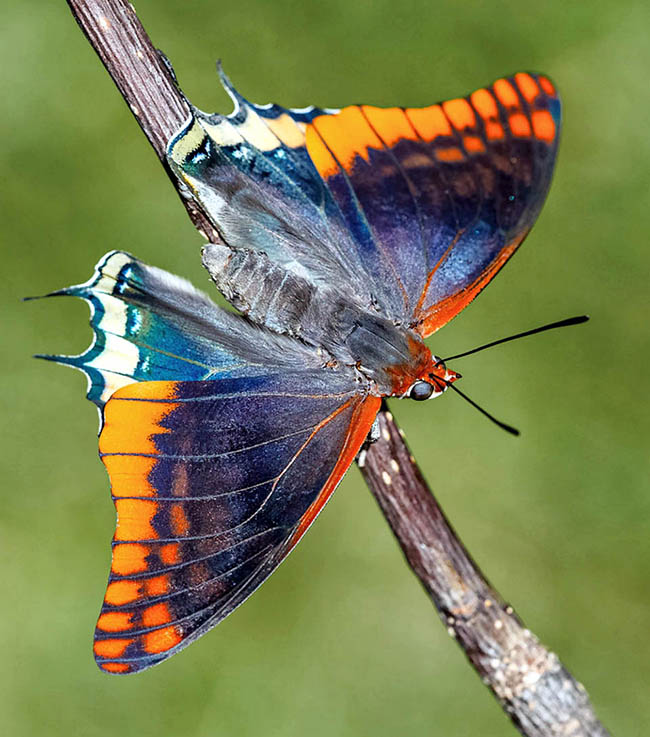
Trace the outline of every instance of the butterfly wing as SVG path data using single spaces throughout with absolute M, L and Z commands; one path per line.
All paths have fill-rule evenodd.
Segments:
M 223 79 L 237 107 L 231 116 L 208 115 L 198 112 L 169 145 L 169 158 L 177 172 L 203 202 L 230 248 L 259 250 L 313 281 L 334 284 L 367 307 L 376 306 L 387 316 L 428 336 L 466 306 L 500 269 L 528 233 L 545 199 L 554 165 L 560 122 L 560 103 L 552 83 L 545 76 L 521 73 L 461 98 L 424 108 L 379 108 L 357 104 L 340 110 L 288 110 L 275 105 L 261 106 L 248 103 Z
M 298 366 L 317 369 L 322 365 L 322 358 L 301 343 L 261 329 L 239 316 L 220 308 L 206 295 L 193 287 L 188 281 L 155 267 L 149 266 L 122 251 L 111 251 L 100 260 L 92 277 L 85 283 L 62 289 L 47 296 L 70 296 L 82 298 L 89 304 L 91 313 L 90 323 L 94 334 L 93 344 L 78 356 L 46 355 L 40 357 L 84 371 L 88 380 L 88 398 L 101 410 L 115 390 L 131 383 L 156 380 L 197 380 L 269 373 L 270 368 L 283 369 Z
M 354 384 L 323 371 L 316 375 L 298 374 L 188 382 L 150 382 L 130 384 L 114 394 L 105 407 L 105 425 L 100 437 L 100 453 L 109 473 L 118 518 L 109 583 L 95 635 L 94 651 L 99 667 L 110 673 L 133 673 L 160 662 L 195 640 L 240 605 L 289 553 L 321 509 L 358 452 L 378 411 L 380 399 L 357 395 Z
M 108 673 L 131 673 L 153 665 L 190 643 L 232 611 L 269 575 L 294 546 L 325 503 L 356 455 L 372 424 L 380 399 L 358 395 L 353 370 L 323 368 L 319 354 L 298 341 L 266 331 L 219 307 L 183 279 L 144 264 L 123 252 L 110 252 L 99 263 L 89 282 L 55 292 L 56 296 L 78 296 L 90 303 L 94 345 L 78 356 L 46 356 L 84 371 L 89 381 L 88 397 L 97 405 L 101 416 L 100 454 L 109 474 L 118 518 L 109 583 L 96 631 L 94 650 L 98 665 Z

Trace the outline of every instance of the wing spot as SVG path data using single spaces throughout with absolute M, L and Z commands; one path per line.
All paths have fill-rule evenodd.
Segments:
M 388 109 L 364 105 L 361 109 L 366 116 L 371 125 L 382 139 L 387 147 L 391 147 L 401 140 L 416 140 L 417 137 L 405 114 L 403 109 L 395 107 Z
M 143 645 L 144 649 L 147 653 L 154 654 L 166 651 L 176 646 L 183 639 L 177 627 L 173 626 L 169 626 L 143 635 Z
M 95 640 L 93 649 L 96 656 L 104 658 L 117 658 L 122 657 L 127 647 L 135 642 L 135 639 L 119 638 L 113 639 Z
M 435 154 L 438 159 L 443 162 L 460 162 L 465 158 L 463 153 L 460 148 L 454 146 L 446 148 L 439 148 L 435 150 Z
M 465 135 L 463 138 L 463 143 L 464 147 L 468 152 L 473 153 L 480 153 L 485 151 L 485 147 L 480 137 L 472 135 Z
M 405 110 L 406 115 L 417 133 L 423 140 L 428 142 L 432 141 L 439 136 L 451 136 L 453 132 L 449 121 L 445 115 L 440 105 L 435 105 L 424 108 L 409 108 Z
M 388 486 L 392 485 L 392 480 L 390 475 L 386 470 L 382 471 L 382 479 L 385 485 Z
M 304 135 L 296 123 L 286 112 L 275 118 L 264 118 L 265 123 L 277 137 L 287 146 L 294 149 L 301 147 L 304 143 Z
M 369 159 L 368 148 L 383 149 L 383 144 L 374 132 L 358 106 L 348 106 L 335 115 L 323 115 L 314 119 L 312 123 L 337 160 L 349 174 L 359 156 L 367 162 Z
M 487 89 L 483 88 L 476 91 L 470 95 L 471 102 L 481 117 L 485 119 L 496 118 L 498 115 L 498 108 L 493 96 Z
M 487 120 L 484 124 L 487 138 L 492 141 L 497 140 L 502 140 L 505 138 L 505 134 L 504 129 L 500 122 L 493 120 Z
M 515 75 L 515 80 L 523 96 L 529 103 L 535 100 L 539 93 L 539 87 L 533 78 L 528 73 L 519 73 Z
M 178 405 L 167 401 L 175 394 L 176 382 L 159 382 L 140 382 L 128 385 L 114 394 L 105 406 L 104 413 L 104 426 L 99 439 L 99 450 L 101 455 L 115 453 L 156 454 L 158 449 L 154 441 L 154 435 L 170 433 L 170 429 L 163 427 L 161 423 Z M 134 403 L 131 399 L 145 400 Z M 146 399 L 157 399 L 153 403 Z
M 174 565 L 178 563 L 180 559 L 179 550 L 179 543 L 169 543 L 160 547 L 159 552 L 159 558 L 164 565 Z
M 507 79 L 498 79 L 492 86 L 498 98 L 503 105 L 508 108 L 520 108 L 520 103 L 519 98 L 512 84 Z
M 177 536 L 180 537 L 186 536 L 190 528 L 190 524 L 184 508 L 182 504 L 174 504 L 171 509 L 170 514 L 171 525 L 173 533 Z
M 148 568 L 146 558 L 149 553 L 149 548 L 143 544 L 135 543 L 126 543 L 113 546 L 112 563 L 112 573 L 119 575 L 127 575 L 146 571 Z
M 547 94 L 553 96 L 556 94 L 555 88 L 551 81 L 547 77 L 543 76 L 539 76 L 538 79 L 540 85 L 543 91 Z
M 140 596 L 140 586 L 139 582 L 126 580 L 111 581 L 107 587 L 105 598 L 105 603 L 114 606 L 119 606 L 137 600 Z
M 170 586 L 170 580 L 169 575 L 161 575 L 153 578 L 149 579 L 144 582 L 144 587 L 146 595 L 150 597 L 160 596 L 168 593 Z
M 313 125 L 309 124 L 306 129 L 305 137 L 306 147 L 313 164 L 322 178 L 326 180 L 331 177 L 339 173 L 339 168 L 336 161 L 316 130 Z
M 159 603 L 145 609 L 142 613 L 142 624 L 146 627 L 153 627 L 165 624 L 171 621 L 171 616 L 168 605 L 165 603 Z
M 531 129 L 529 121 L 523 113 L 515 113 L 509 116 L 509 123 L 510 129 L 513 135 L 519 137 L 529 137 L 531 134 Z
M 147 496 L 155 496 L 155 490 L 147 480 L 156 462 L 154 458 L 135 455 L 131 456 L 121 455 L 103 456 L 102 460 L 110 477 L 112 494 L 116 497 Z
M 551 143 L 555 137 L 555 123 L 551 115 L 548 111 L 544 110 L 542 111 L 535 111 L 531 114 L 531 118 L 534 135 L 539 139 Z
M 107 612 L 100 615 L 97 624 L 98 629 L 109 632 L 118 632 L 132 628 L 132 612 Z
M 462 130 L 466 128 L 472 127 L 476 124 L 476 120 L 474 112 L 468 101 L 463 98 L 458 98 L 442 103 L 443 110 L 456 130 Z
M 107 662 L 105 663 L 100 663 L 98 664 L 101 669 L 107 672 L 114 673 L 126 673 L 130 671 L 131 667 L 128 663 L 111 662 Z
M 159 505 L 154 501 L 124 498 L 115 500 L 118 519 L 115 535 L 115 540 L 155 539 L 159 536 L 153 526 L 153 518 L 157 512 Z

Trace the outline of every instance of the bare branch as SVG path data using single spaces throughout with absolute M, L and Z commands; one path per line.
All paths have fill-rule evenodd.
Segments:
M 173 73 L 162 55 L 156 50 L 139 20 L 132 5 L 124 0 L 67 0 L 77 22 L 103 63 L 155 151 L 182 200 L 194 225 L 204 237 L 212 242 L 221 242 L 218 233 L 207 215 L 195 201 L 185 186 L 173 175 L 166 162 L 165 155 L 167 143 L 189 117 L 190 109 L 174 78 Z
M 433 600 L 446 628 L 457 640 L 484 683 L 488 685 L 521 733 L 529 737 L 607 737 L 608 733 L 598 721 L 584 689 L 561 664 L 555 654 L 545 649 L 487 582 L 455 534 L 429 490 L 390 413 L 384 407 L 379 415 L 380 438 L 362 454 L 361 470 L 405 554 L 408 563 Z M 123 0 L 67 0 L 76 19 L 129 106 L 173 182 L 195 226 L 207 239 L 218 242 L 219 236 L 207 214 L 171 172 L 165 160 L 166 144 L 191 113 L 187 102 L 177 86 L 171 69 L 153 46 L 131 5 Z
M 597 719 L 584 687 L 571 676 L 554 653 L 548 651 L 530 631 L 525 628 L 513 610 L 488 583 L 456 535 L 427 486 L 390 412 L 384 407 L 379 416 L 379 440 L 369 447 L 359 464 L 363 475 L 397 538 L 409 565 L 431 597 L 449 634 L 455 638 L 483 681 L 492 691 L 521 733 L 529 737 L 605 737 L 609 734 Z

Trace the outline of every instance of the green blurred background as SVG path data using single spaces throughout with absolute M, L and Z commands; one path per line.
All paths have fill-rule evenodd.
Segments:
M 230 111 L 213 69 L 216 57 L 250 100 L 295 106 L 355 103 L 419 106 L 468 92 L 504 74 L 532 68 L 553 77 L 564 96 L 565 124 L 557 174 L 539 223 L 513 262 L 472 306 L 429 342 L 440 356 L 574 313 L 590 312 L 591 324 L 515 343 L 459 362 L 465 391 L 523 431 L 519 440 L 502 433 L 453 395 L 426 405 L 394 401 L 392 406 L 427 477 L 457 530 L 494 584 L 587 688 L 603 721 L 618 735 L 646 735 L 650 729 L 648 407 L 648 235 L 650 231 L 649 19 L 647 2 L 434 2 L 243 0 L 235 3 L 177 0 L 138 0 L 137 11 L 156 44 L 170 56 L 185 92 L 202 109 Z M 92 659 L 91 638 L 105 584 L 115 514 L 96 449 L 96 410 L 84 398 L 83 375 L 30 359 L 33 352 L 80 352 L 90 340 L 85 304 L 63 301 L 22 304 L 18 298 L 85 280 L 104 251 L 120 247 L 210 289 L 198 259 L 201 242 L 142 134 L 61 0 L 4 0 L 0 38 L 3 283 L 2 330 L 2 599 L 0 729 L 6 735 L 276 736 L 311 735 L 511 735 L 515 732 L 447 634 L 404 560 L 355 468 L 298 550 L 237 613 L 186 651 L 140 677 L 116 678 L 100 674 Z

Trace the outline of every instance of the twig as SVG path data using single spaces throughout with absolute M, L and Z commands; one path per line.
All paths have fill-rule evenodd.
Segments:
M 178 87 L 172 71 L 161 54 L 156 50 L 138 18 L 132 5 L 124 0 L 68 0 L 73 16 L 101 60 L 137 120 L 179 194 L 194 225 L 205 238 L 212 242 L 220 242 L 219 234 L 189 191 L 172 173 L 165 159 L 166 146 L 172 136 L 190 116 L 190 108 Z
M 492 691 L 521 733 L 529 737 L 607 737 L 608 733 L 597 719 L 584 689 L 561 664 L 555 654 L 545 649 L 487 582 L 455 534 L 427 486 L 390 413 L 383 407 L 379 415 L 380 438 L 361 454 L 360 468 L 405 554 L 408 563 L 433 600 L 447 630 L 455 637 L 481 678 Z M 208 240 L 217 241 L 219 236 L 206 214 L 171 172 L 164 157 L 167 142 L 191 113 L 169 66 L 153 46 L 131 5 L 123 0 L 67 0 L 75 17 L 135 116 L 178 191 L 193 223 Z
M 597 719 L 585 689 L 521 622 L 513 610 L 488 583 L 460 541 L 431 493 L 392 416 L 384 406 L 379 416 L 379 440 L 369 447 L 359 464 L 363 475 L 390 525 L 411 568 L 431 597 L 449 634 L 455 638 L 483 681 L 492 691 L 521 733 L 529 737 L 605 737 L 609 734 Z

